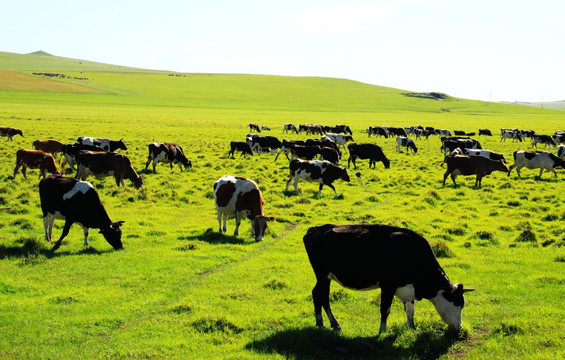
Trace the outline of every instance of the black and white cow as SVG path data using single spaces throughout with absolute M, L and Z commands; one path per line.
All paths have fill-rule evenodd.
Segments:
M 251 132 L 255 131 L 259 133 L 261 132 L 261 129 L 259 125 L 255 123 L 251 123 L 249 124 L 250 132 Z
M 511 138 L 513 143 L 517 140 L 520 142 L 524 141 L 523 140 L 522 136 L 519 130 L 514 129 L 510 130 L 506 129 L 501 129 L 501 143 L 504 139 L 504 143 L 505 142 L 507 138 Z
M 107 138 L 102 138 L 90 137 L 82 136 L 77 139 L 77 144 L 86 145 L 92 145 L 97 146 L 103 149 L 104 151 L 113 152 L 119 149 L 128 150 L 122 138 L 118 141 L 114 141 Z
M 291 154 L 291 150 L 294 145 L 305 145 L 305 141 L 303 140 L 291 140 L 283 139 L 282 144 L 282 145 L 276 156 L 274 160 L 275 161 L 277 160 L 280 154 L 284 152 L 287 158 L 287 160 L 290 160 L 289 154 Z
M 283 125 L 283 133 L 293 132 L 297 134 L 298 134 L 298 131 L 295 125 L 293 124 L 288 123 Z
M 559 145 L 557 149 L 557 156 L 563 159 L 565 159 L 565 145 Z
M 88 236 L 89 228 L 98 228 L 110 245 L 116 250 L 124 248 L 121 241 L 122 232 L 121 227 L 123 221 L 112 222 L 106 212 L 98 194 L 91 184 L 87 182 L 61 176 L 50 175 L 39 182 L 39 191 L 45 231 L 45 239 L 51 244 L 52 229 L 55 219 L 64 219 L 65 223 L 61 236 L 54 245 L 53 250 L 58 249 L 73 223 L 77 223 L 84 229 L 84 246 L 88 246 Z
M 76 158 L 80 151 L 104 151 L 103 149 L 97 146 L 92 145 L 70 144 L 63 144 L 61 147 L 61 152 L 63 155 L 63 160 L 61 166 L 62 172 L 67 163 L 73 170 L 77 162 L 76 163 Z
M 368 135 L 368 137 L 371 137 L 371 135 L 375 135 L 379 137 L 382 136 L 383 136 L 386 138 L 388 138 L 388 131 L 386 127 L 380 126 L 370 126 L 366 131 Z
M 326 185 L 330 187 L 337 196 L 337 192 L 332 183 L 336 180 L 341 179 L 349 183 L 350 179 L 347 169 L 336 166 L 327 161 L 315 160 L 299 160 L 295 159 L 290 162 L 289 168 L 290 170 L 290 177 L 287 182 L 285 191 L 287 191 L 292 181 L 294 181 L 294 187 L 296 192 L 299 193 L 298 184 L 299 178 L 309 182 L 320 182 L 318 196 L 320 196 L 323 186 Z
M 556 131 L 552 137 L 556 144 L 560 144 L 565 143 L 565 131 Z
M 270 149 L 270 152 L 273 153 L 282 147 L 282 142 L 273 136 L 265 136 L 253 134 L 249 134 L 246 139 L 252 150 L 252 151 L 256 151 L 259 156 L 261 153 L 262 149 Z
M 532 147 L 536 147 L 537 149 L 537 144 L 540 143 L 545 144 L 545 148 L 549 145 L 553 147 L 556 147 L 556 143 L 552 137 L 548 135 L 539 135 L 537 134 L 533 136 L 532 145 Z
M 103 151 L 99 152 L 83 151 L 78 154 L 76 158 L 77 162 L 77 170 L 76 179 L 85 180 L 90 175 L 97 177 L 101 177 L 114 176 L 117 186 L 121 185 L 125 188 L 125 179 L 129 179 L 136 188 L 140 188 L 143 183 L 143 178 L 137 174 L 128 157 L 122 154 Z
M 236 220 L 236 227 L 233 235 L 238 235 L 238 230 L 242 216 L 247 216 L 251 221 L 251 235 L 257 241 L 263 241 L 267 223 L 275 220 L 275 217 L 268 217 L 264 215 L 263 208 L 264 200 L 255 182 L 249 179 L 229 175 L 225 175 L 216 180 L 213 185 L 215 204 L 220 233 L 227 231 L 226 224 L 228 216 L 235 216 Z
M 244 156 L 247 154 L 253 156 L 253 153 L 250 146 L 247 142 L 231 141 L 230 144 L 230 150 L 228 153 L 228 157 L 230 157 L 234 158 L 234 154 L 236 150 L 241 152 L 240 157 L 243 155 Z
M 396 140 L 397 145 L 396 146 L 396 151 L 399 152 L 401 151 L 401 147 L 405 147 L 407 150 L 407 152 L 410 148 L 416 154 L 418 150 L 413 139 L 408 138 L 399 136 Z
M 531 169 L 540 169 L 539 177 L 541 177 L 544 170 L 552 171 L 557 178 L 557 174 L 554 168 L 560 166 L 565 168 L 565 160 L 554 155 L 548 152 L 536 152 L 530 151 L 518 150 L 513 153 L 515 163 L 509 168 L 508 175 L 515 167 L 519 177 L 521 177 L 520 170 L 524 167 Z
M 489 159 L 494 160 L 502 160 L 505 164 L 506 162 L 506 158 L 505 160 L 504 154 L 498 154 L 492 151 L 483 149 L 465 149 L 465 155 L 474 156 L 483 156 Z
M 351 161 L 356 169 L 356 165 L 355 161 L 357 158 L 362 159 L 369 159 L 369 169 L 371 166 L 376 167 L 376 162 L 381 161 L 386 169 L 390 168 L 390 161 L 384 154 L 382 150 L 378 145 L 369 143 L 353 143 L 348 145 L 349 152 L 348 167 L 349 169 Z
M 356 140 L 350 135 L 339 134 L 333 133 L 326 133 L 322 138 L 322 140 L 327 139 L 334 141 L 338 146 L 342 146 L 345 151 L 346 149 L 345 144 L 348 142 L 352 142 Z
M 450 175 L 455 187 L 457 185 L 455 180 L 458 175 L 476 175 L 475 187 L 480 187 L 482 184 L 482 178 L 487 175 L 489 175 L 494 171 L 508 172 L 509 170 L 501 160 L 492 160 L 482 156 L 454 155 L 456 156 L 447 156 L 444 161 L 448 166 L 443 178 L 443 186 L 445 186 L 446 179 Z
M 166 143 L 154 142 L 148 145 L 149 153 L 145 168 L 146 171 L 150 163 L 153 162 L 153 170 L 156 174 L 156 165 L 160 162 L 166 163 L 170 163 L 170 167 L 172 171 L 173 164 L 178 164 L 181 171 L 183 171 L 183 165 L 185 169 L 192 166 L 192 162 L 187 159 L 181 146 L 177 144 L 171 143 Z
M 317 326 L 323 326 L 322 308 L 324 309 L 334 330 L 342 330 L 331 310 L 329 299 L 331 280 L 335 281 L 344 287 L 355 290 L 381 289 L 380 313 L 381 317 L 379 333 L 386 332 L 387 320 L 394 296 L 403 301 L 409 327 L 414 329 L 414 300 L 428 299 L 434 306 L 444 322 L 452 329 L 457 330 L 462 328 L 461 311 L 465 305 L 464 293 L 475 289 L 464 289 L 463 284 L 452 284 L 435 257 L 432 248 L 425 238 L 411 230 L 379 224 L 359 224 L 339 225 L 328 224 L 309 228 L 303 239 L 304 244 L 317 281 L 312 293 Z

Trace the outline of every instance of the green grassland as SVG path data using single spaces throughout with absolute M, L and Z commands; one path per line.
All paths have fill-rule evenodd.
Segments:
M 396 153 L 394 139 L 368 138 L 364 130 L 371 125 L 420 125 L 477 132 L 479 128 L 497 129 L 516 127 L 549 134 L 564 127 L 564 111 L 450 98 L 441 101 L 403 96 L 408 91 L 370 85 L 344 79 L 156 72 L 47 56 L 0 53 L 0 66 L 5 84 L 24 75 L 53 86 L 20 85 L 19 91 L 0 82 L 0 125 L 23 129 L 24 137 L 15 137 L 13 143 L 0 138 L 0 284 L 0 358 L 49 359 L 86 358 L 337 359 L 509 359 L 565 359 L 565 314 L 563 307 L 565 276 L 565 212 L 562 199 L 565 171 L 536 177 L 539 171 L 524 169 L 521 176 L 496 172 L 483 179 L 483 188 L 474 188 L 474 177 L 457 177 L 459 186 L 442 185 L 444 170 L 438 137 L 417 141 L 418 154 Z M 450 280 L 478 289 L 467 295 L 463 317 L 464 329 L 458 334 L 450 334 L 429 301 L 416 303 L 416 332 L 408 329 L 401 301 L 394 300 L 387 334 L 378 335 L 379 291 L 355 292 L 332 285 L 332 306 L 344 332 L 315 328 L 311 292 L 315 279 L 302 244 L 303 234 L 312 225 L 361 222 L 389 224 L 413 229 L 428 238 Z M 88 249 L 82 246 L 82 229 L 75 225 L 59 250 L 53 252 L 45 241 L 39 201 L 37 169 L 12 177 L 17 148 L 30 148 L 33 140 L 50 138 L 72 143 L 81 135 L 124 139 L 129 148 L 125 153 L 146 182 L 138 191 L 127 180 L 125 188 L 117 188 L 113 179 L 89 179 L 97 189 L 112 221 L 123 220 L 124 251 L 114 251 L 93 228 Z M 244 141 L 250 121 L 269 126 L 277 138 L 303 139 L 307 136 L 282 134 L 283 123 L 349 124 L 356 142 L 378 143 L 391 160 L 391 169 L 368 169 L 368 161 L 359 160 L 357 170 L 350 169 L 351 182 L 336 181 L 337 196 L 327 187 L 318 198 L 316 184 L 299 182 L 301 193 L 284 192 L 289 166 L 283 155 L 275 163 L 271 154 L 231 159 L 227 157 L 230 140 Z M 239 236 L 219 235 L 211 188 L 214 181 L 225 173 L 255 179 L 265 199 L 265 214 L 276 217 L 263 242 L 253 242 L 248 221 L 242 223 Z M 154 140 L 180 143 L 194 167 L 184 172 L 159 163 L 156 174 L 144 170 L 148 144 Z M 483 147 L 505 154 L 510 163 L 513 150 L 530 148 L 530 142 L 514 143 L 494 137 L 480 137 Z M 34 72 L 65 73 L 67 79 L 38 76 Z M 63 223 L 55 223 L 54 236 L 59 237 Z M 229 219 L 227 233 L 232 234 L 235 220 Z

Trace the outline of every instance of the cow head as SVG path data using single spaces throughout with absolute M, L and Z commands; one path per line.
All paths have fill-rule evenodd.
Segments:
M 118 221 L 111 223 L 109 227 L 105 229 L 101 229 L 99 232 L 103 235 L 106 240 L 115 250 L 119 250 L 123 249 L 123 246 L 121 240 L 122 233 L 121 226 L 125 221 Z
M 509 173 L 509 170 L 507 166 L 505 165 L 503 160 L 502 159 L 500 160 L 496 160 L 495 163 L 495 169 L 493 170 L 496 170 Z
M 341 169 L 340 176 L 341 179 L 347 182 L 350 182 L 350 177 L 347 169 L 346 168 L 342 168 L 344 169 Z
M 182 164 L 186 167 L 185 168 L 191 167 L 189 168 L 192 168 L 192 164 L 191 160 L 189 160 L 185 158 L 182 160 Z
M 268 217 L 261 215 L 257 215 L 252 221 L 252 236 L 256 237 L 255 238 L 255 241 L 262 241 L 264 238 L 265 231 L 267 228 L 267 223 L 275 220 L 275 218 L 273 217 Z
M 127 150 L 127 148 L 124 142 L 123 143 L 123 139 L 124 138 L 120 139 L 117 143 L 116 149 L 120 149 Z
M 135 188 L 140 188 L 142 186 L 143 182 L 143 177 L 139 176 L 134 176 L 136 177 L 131 178 L 131 180 Z
M 439 290 L 436 296 L 430 300 L 434 305 L 438 313 L 451 330 L 460 330 L 462 326 L 461 317 L 461 311 L 465 305 L 465 302 L 463 294 L 466 292 L 472 291 L 475 289 L 464 289 L 463 284 L 454 284 L 450 290 Z
M 385 168 L 385 169 L 389 169 L 390 167 L 390 160 L 387 158 L 385 157 L 384 156 L 382 161 Z
M 22 135 L 20 136 L 24 137 L 22 130 L 16 129 L 14 129 L 14 135 Z

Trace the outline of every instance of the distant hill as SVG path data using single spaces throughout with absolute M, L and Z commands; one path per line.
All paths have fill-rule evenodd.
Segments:
M 504 102 L 504 103 L 516 105 L 522 105 L 539 107 L 544 108 L 561 109 L 565 110 L 565 100 L 559 100 L 561 101 L 545 102 L 517 102 L 519 101 L 513 102 Z

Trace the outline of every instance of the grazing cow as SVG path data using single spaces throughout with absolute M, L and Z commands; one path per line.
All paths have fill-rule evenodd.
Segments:
M 444 139 L 442 137 L 442 145 L 440 149 L 444 151 L 446 154 L 453 151 L 455 148 L 459 148 L 463 150 L 470 148 L 471 149 L 482 149 L 480 142 L 476 140 L 468 138 L 462 138 L 448 137 Z
M 330 128 L 330 132 L 336 133 L 340 133 L 352 135 L 352 132 L 349 126 L 345 125 L 337 125 L 335 126 Z
M 504 154 L 498 154 L 493 152 L 489 150 L 481 149 L 465 149 L 465 155 L 474 156 L 483 156 L 492 160 L 502 160 L 502 162 L 506 163 L 506 158 L 505 160 Z
M 435 132 L 435 134 L 442 136 L 452 136 L 452 134 L 450 130 L 444 129 L 436 129 Z
M 445 163 L 447 163 L 447 169 L 444 175 L 443 182 L 443 186 L 445 186 L 446 179 L 450 174 L 455 187 L 456 185 L 455 178 L 459 175 L 476 175 L 475 187 L 480 187 L 483 177 L 490 174 L 494 171 L 499 171 L 508 172 L 508 169 L 501 160 L 492 160 L 482 156 L 454 155 L 456 156 L 449 156 L 445 158 Z
M 258 124 L 254 123 L 250 123 L 249 125 L 250 131 L 251 132 L 255 131 L 259 133 L 261 132 L 261 129 Z
M 22 130 L 17 129 L 9 127 L 0 127 L 0 136 L 7 137 L 7 141 L 13 141 L 12 137 L 16 135 L 24 136 Z
M 388 131 L 386 127 L 380 126 L 370 126 L 366 131 L 368 135 L 368 137 L 371 137 L 371 135 L 375 135 L 379 137 L 382 136 L 383 136 L 386 138 L 388 138 Z
M 321 147 L 319 151 L 321 161 L 322 160 L 326 160 L 335 165 L 339 165 L 340 156 L 338 152 L 334 149 L 329 147 Z
M 242 216 L 247 216 L 251 221 L 251 236 L 255 238 L 255 241 L 263 241 L 267 223 L 276 219 L 273 217 L 264 216 L 263 207 L 264 200 L 255 182 L 242 177 L 238 177 L 226 175 L 216 180 L 213 185 L 215 204 L 220 233 L 227 231 L 226 224 L 228 216 L 235 216 L 236 220 L 236 225 L 234 235 L 238 235 L 238 230 Z
M 539 177 L 541 177 L 544 170 L 552 171 L 557 178 L 557 174 L 554 167 L 560 166 L 565 168 L 565 160 L 554 155 L 548 152 L 536 152 L 530 151 L 518 150 L 513 153 L 515 163 L 508 169 L 508 176 L 515 167 L 519 177 L 521 177 L 520 170 L 524 167 L 531 169 L 540 169 Z
M 123 249 L 121 240 L 122 232 L 120 228 L 124 221 L 112 222 L 105 210 L 96 191 L 90 183 L 66 177 L 50 175 L 39 182 L 39 191 L 45 231 L 45 238 L 50 243 L 55 219 L 64 219 L 65 223 L 61 236 L 54 245 L 53 250 L 58 249 L 69 231 L 72 224 L 76 222 L 84 229 L 84 246 L 88 246 L 88 236 L 89 228 L 98 228 L 108 243 L 116 250 Z
M 388 127 L 388 131 L 390 136 L 394 135 L 407 137 L 407 134 L 404 128 L 396 127 Z
M 282 148 L 282 143 L 277 138 L 272 136 L 268 136 L 254 135 L 251 134 L 247 136 L 247 141 L 250 146 L 252 150 L 256 151 L 260 156 L 261 152 L 261 149 L 270 149 L 271 153 L 274 153 L 278 149 Z
M 386 169 L 390 168 L 390 160 L 386 158 L 382 150 L 379 146 L 375 144 L 365 143 L 353 143 L 348 145 L 349 153 L 350 155 L 348 161 L 348 169 L 350 166 L 351 161 L 356 169 L 356 165 L 355 161 L 357 158 L 362 159 L 369 159 L 369 169 L 371 166 L 376 167 L 376 162 L 381 161 Z
M 265 125 L 261 126 L 261 130 L 270 131 L 271 129 L 267 126 L 263 126 Z
M 319 146 L 311 146 L 297 145 L 293 145 L 290 150 L 292 155 L 291 160 L 295 158 L 299 158 L 305 160 L 311 160 L 319 154 L 320 148 Z
M 501 129 L 501 143 L 504 139 L 504 143 L 508 137 L 512 139 L 512 142 L 515 142 L 517 140 L 520 142 L 524 141 L 523 140 L 519 130 L 513 130 Z
M 290 177 L 287 182 L 285 191 L 287 191 L 290 184 L 293 180 L 295 190 L 298 194 L 298 184 L 299 178 L 309 182 L 320 182 L 318 196 L 320 196 L 323 186 L 326 185 L 330 187 L 337 196 L 337 192 L 333 184 L 332 184 L 334 180 L 341 179 L 349 183 L 350 179 L 347 169 L 338 167 L 332 164 L 328 161 L 312 160 L 301 160 L 295 159 L 290 162 L 289 168 L 290 170 Z
M 247 142 L 231 141 L 230 144 L 230 150 L 228 154 L 229 157 L 230 155 L 233 159 L 235 151 L 241 151 L 240 158 L 243 154 L 244 158 L 246 154 L 253 156 L 253 153 L 250 146 Z
M 140 188 L 143 183 L 143 178 L 139 176 L 133 168 L 129 159 L 125 155 L 108 152 L 99 152 L 83 151 L 78 154 L 76 158 L 78 166 L 77 173 L 75 179 L 85 180 L 91 174 L 98 177 L 114 176 L 118 187 L 121 185 L 125 187 L 125 179 L 130 179 L 135 188 Z
M 556 147 L 556 143 L 551 136 L 547 135 L 539 135 L 535 134 L 533 138 L 532 147 L 536 147 L 537 149 L 537 143 L 541 143 L 545 144 L 546 149 L 547 145 L 551 145 L 552 147 Z
M 312 124 L 310 125 L 306 125 L 306 126 L 305 130 L 307 134 L 317 134 L 322 135 L 324 134 L 323 127 L 320 125 L 316 124 Z
M 82 136 L 77 139 L 77 144 L 88 145 L 92 145 L 97 146 L 103 149 L 104 151 L 113 152 L 119 149 L 128 150 L 122 138 L 118 141 L 111 140 L 107 138 L 99 138 Z
M 417 153 L 417 148 L 415 144 L 413 139 L 408 138 L 399 136 L 396 140 L 397 145 L 396 146 L 396 151 L 399 152 L 401 151 L 400 147 L 406 147 L 407 151 L 410 149 L 412 149 L 414 153 Z
M 286 123 L 288 124 L 284 124 L 283 131 L 283 133 L 294 132 L 297 134 L 298 134 L 298 131 L 295 125 L 294 124 Z
M 287 160 L 291 160 L 288 154 L 291 153 L 291 148 L 295 145 L 305 145 L 305 141 L 301 140 L 288 140 L 284 139 L 282 142 L 282 145 L 276 156 L 274 160 L 275 161 L 277 160 L 280 154 L 284 152 L 287 158 Z
M 565 145 L 559 145 L 558 147 L 557 156 L 563 159 L 565 159 Z
M 21 171 L 25 179 L 27 179 L 27 173 L 26 175 L 27 168 L 34 169 L 39 169 L 40 172 L 39 177 L 44 177 L 48 174 L 58 174 L 59 172 L 55 163 L 53 156 L 41 150 L 35 150 L 19 149 L 16 153 L 16 166 L 14 170 L 14 178 L 21 166 Z
M 192 162 L 186 158 L 182 148 L 178 144 L 170 143 L 164 143 L 154 142 L 148 145 L 149 151 L 148 159 L 146 163 L 145 170 L 153 160 L 153 170 L 156 174 L 156 164 L 160 162 L 170 163 L 171 171 L 174 163 L 178 164 L 181 171 L 183 171 L 183 165 L 185 169 L 192 166 Z
M 350 135 L 339 134 L 331 133 L 327 133 L 321 138 L 322 140 L 327 139 L 334 141 L 338 146 L 342 146 L 345 151 L 346 149 L 345 144 L 348 142 L 352 142 L 356 140 Z
M 56 140 L 35 140 L 32 144 L 33 148 L 37 150 L 41 150 L 51 154 L 54 155 L 61 152 L 61 150 L 63 143 L 60 142 Z
M 454 130 L 454 135 L 457 136 L 463 136 L 465 135 L 465 131 L 458 130 Z
M 463 284 L 452 284 L 435 257 L 432 248 L 425 238 L 411 230 L 379 224 L 359 224 L 339 225 L 328 224 L 309 228 L 303 239 L 307 254 L 317 280 L 316 284 L 312 291 L 316 322 L 319 327 L 323 327 L 322 307 L 328 317 L 333 329 L 342 330 L 331 310 L 329 299 L 331 280 L 335 281 L 344 287 L 355 290 L 369 290 L 381 288 L 380 314 L 381 318 L 379 333 L 386 331 L 388 317 L 394 296 L 403 301 L 409 327 L 414 330 L 414 300 L 428 299 L 434 306 L 444 322 L 452 329 L 457 330 L 461 329 L 461 311 L 465 304 L 463 293 L 475 289 L 464 289 Z
M 70 144 L 64 144 L 60 147 L 64 158 L 61 165 L 61 168 L 64 169 L 66 163 L 74 169 L 76 162 L 76 157 L 80 151 L 105 151 L 97 146 L 92 145 Z

